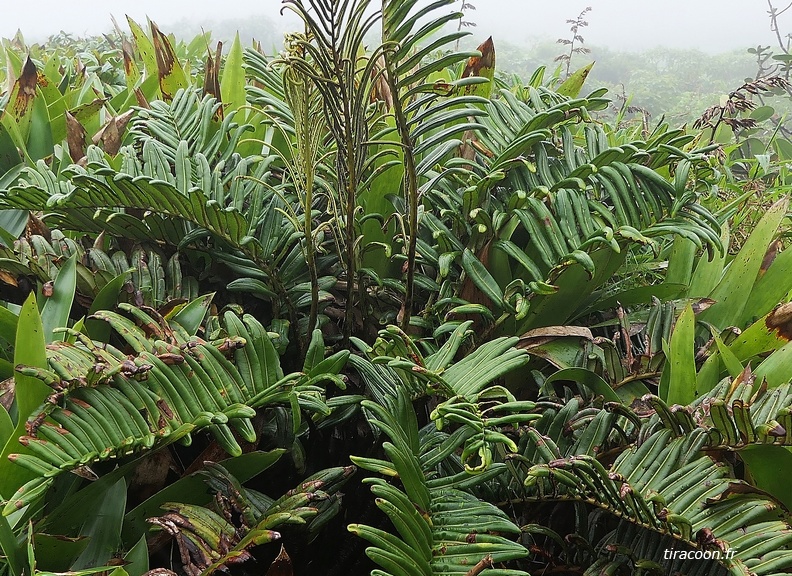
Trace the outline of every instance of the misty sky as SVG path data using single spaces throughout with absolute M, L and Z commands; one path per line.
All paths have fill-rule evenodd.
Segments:
M 539 2 L 532 0 L 466 0 L 477 8 L 467 17 L 478 25 L 470 31 L 482 39 L 491 34 L 499 39 L 518 44 L 526 44 L 541 39 L 555 39 L 568 35 L 566 19 L 572 18 L 589 4 L 594 10 L 587 16 L 591 25 L 582 32 L 588 45 L 637 50 L 659 46 L 702 49 L 713 52 L 775 43 L 776 39 L 769 29 L 767 13 L 768 6 L 766 0 L 670 0 L 637 2 L 633 0 L 559 0 Z M 286 18 L 279 15 L 279 0 L 91 0 L 29 0 L 4 6 L 3 17 L 0 21 L 0 37 L 11 37 L 19 27 L 28 40 L 38 40 L 61 30 L 80 35 L 94 34 L 109 30 L 111 13 L 122 23 L 125 13 L 140 21 L 148 16 L 170 32 L 167 26 L 188 17 L 203 23 L 210 22 L 221 14 L 225 17 L 236 19 L 252 15 L 267 15 L 280 30 L 294 27 L 294 17 Z M 781 30 L 792 32 L 792 9 L 782 17 Z

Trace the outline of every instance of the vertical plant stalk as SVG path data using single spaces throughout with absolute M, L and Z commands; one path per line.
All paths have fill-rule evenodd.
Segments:
M 318 315 L 318 299 L 319 295 L 318 274 L 316 263 L 316 249 L 311 215 L 313 203 L 317 155 L 321 137 L 319 114 L 315 113 L 314 94 L 309 80 L 301 75 L 297 69 L 287 68 L 284 74 L 284 86 L 290 106 L 295 117 L 295 129 L 297 169 L 293 175 L 295 184 L 299 183 L 303 189 L 301 197 L 303 213 L 303 223 L 302 230 L 304 241 L 303 251 L 310 277 L 311 297 L 308 325 L 308 334 L 316 327 Z
M 569 19 L 566 21 L 570 26 L 571 39 L 562 38 L 557 40 L 558 44 L 569 46 L 569 52 L 556 57 L 554 61 L 561 61 L 565 62 L 565 76 L 569 79 L 572 57 L 577 53 L 590 53 L 590 49 L 583 47 L 584 39 L 580 33 L 580 29 L 588 26 L 588 22 L 585 19 L 586 14 L 592 10 L 592 6 L 588 6 L 574 19 Z
M 468 27 L 475 27 L 478 25 L 474 22 L 465 20 L 465 10 L 476 10 L 476 7 L 465 0 L 460 0 L 461 2 L 460 12 L 462 15 L 459 20 L 457 28 L 457 32 L 460 32 L 463 28 Z M 460 38 L 458 38 L 455 43 L 454 51 L 459 51 Z
M 351 132 L 348 128 L 345 132 L 346 151 L 345 155 L 346 171 L 346 204 L 345 211 L 346 275 L 347 279 L 345 313 L 343 332 L 344 342 L 348 342 L 352 333 L 354 308 L 353 303 L 355 291 L 356 266 L 355 241 L 355 210 L 357 203 L 358 175 L 355 159 L 355 145 Z M 343 97 L 344 106 L 343 112 L 347 128 L 351 122 L 351 113 L 347 98 Z M 346 92 L 342 83 L 342 93 Z
M 284 5 L 297 13 L 306 24 L 306 33 L 298 42 L 305 52 L 305 57 L 295 59 L 295 63 L 303 74 L 312 81 L 320 95 L 327 125 L 336 145 L 337 199 L 342 209 L 343 220 L 338 220 L 345 229 L 337 232 L 336 239 L 344 242 L 342 264 L 346 277 L 346 298 L 342 334 L 344 342 L 348 342 L 353 332 L 354 309 L 356 304 L 355 289 L 357 282 L 358 256 L 356 230 L 357 197 L 360 189 L 368 148 L 368 125 L 367 106 L 370 89 L 369 73 L 372 63 L 357 69 L 366 33 L 378 16 L 367 16 L 366 11 L 370 0 L 334 2 L 308 2 L 309 8 L 304 0 L 283 0 Z
M 414 304 L 414 282 L 416 262 L 418 223 L 418 180 L 414 152 L 414 142 L 411 136 L 406 116 L 399 93 L 396 78 L 395 65 L 393 61 L 394 49 L 384 51 L 384 56 L 386 72 L 386 81 L 393 96 L 393 113 L 404 157 L 404 175 L 403 179 L 404 191 L 408 214 L 408 224 L 405 241 L 407 245 L 407 256 L 406 287 L 404 306 L 401 322 L 401 328 L 406 332 L 409 326 Z

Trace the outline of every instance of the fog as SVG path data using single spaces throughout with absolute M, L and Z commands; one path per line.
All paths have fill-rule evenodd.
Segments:
M 631 0 L 604 0 L 539 2 L 531 0 L 465 0 L 477 9 L 466 14 L 466 19 L 475 23 L 470 29 L 478 39 L 492 34 L 498 40 L 520 45 L 546 39 L 554 40 L 569 35 L 566 19 L 573 18 L 589 4 L 593 9 L 587 16 L 590 25 L 582 31 L 586 44 L 617 49 L 638 50 L 660 46 L 697 49 L 716 52 L 778 42 L 770 28 L 766 2 L 759 0 L 670 0 L 647 2 Z M 0 29 L 0 37 L 12 37 L 19 28 L 27 40 L 41 40 L 62 30 L 77 35 L 97 34 L 111 30 L 111 14 L 122 23 L 125 13 L 142 22 L 148 16 L 169 32 L 179 33 L 180 26 L 191 29 L 201 25 L 210 29 L 224 20 L 262 22 L 262 30 L 279 33 L 297 26 L 294 15 L 280 16 L 280 0 L 133 0 L 31 0 L 4 6 Z M 792 30 L 792 9 L 781 18 L 781 30 Z

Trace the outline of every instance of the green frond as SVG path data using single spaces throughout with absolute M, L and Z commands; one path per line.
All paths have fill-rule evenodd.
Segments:
M 163 503 L 160 508 L 167 513 L 146 520 L 174 537 L 179 547 L 182 559 L 189 559 L 189 563 L 206 574 L 225 569 L 230 565 L 237 564 L 251 557 L 247 549 L 280 540 L 281 535 L 276 529 L 289 525 L 301 527 L 308 532 L 314 532 L 334 517 L 339 511 L 340 496 L 338 492 L 355 471 L 354 467 L 335 468 L 323 470 L 311 476 L 278 499 L 273 499 L 259 492 L 244 488 L 237 479 L 219 464 L 210 464 L 206 469 L 198 473 L 213 493 L 214 498 L 210 506 L 201 506 L 189 503 Z
M 718 563 L 732 574 L 774 574 L 779 567 L 792 565 L 792 552 L 787 550 L 791 538 L 789 514 L 769 495 L 736 478 L 730 466 L 708 455 L 718 440 L 706 427 L 696 427 L 690 412 L 683 408 L 673 411 L 655 401 L 656 415 L 638 429 L 623 416 L 599 409 L 582 409 L 579 400 L 573 399 L 557 410 L 547 411 L 523 437 L 520 443 L 520 457 L 510 469 L 509 492 L 511 502 L 574 501 L 596 506 L 621 519 L 618 530 L 606 537 L 605 543 L 624 547 L 618 550 L 606 546 L 598 550 L 601 560 L 621 565 L 637 565 L 638 560 L 654 561 L 665 572 L 680 564 L 680 556 L 665 556 L 665 548 L 695 551 L 722 550 L 717 562 L 706 563 L 705 573 L 719 573 L 712 565 Z M 619 430 L 634 442 L 609 465 L 600 460 L 608 448 L 623 443 Z M 636 529 L 660 535 L 637 537 Z M 698 406 L 710 405 L 710 399 L 704 399 Z M 627 546 L 628 536 L 638 547 Z M 687 543 L 681 547 L 674 545 L 674 540 Z M 726 556 L 725 550 L 732 550 L 733 558 Z M 746 533 L 745 526 L 753 527 Z
M 373 544 L 366 551 L 367 555 L 386 572 L 395 576 L 420 574 L 425 576 L 466 574 L 473 566 L 479 566 L 483 575 L 525 575 L 523 571 L 499 567 L 507 562 L 526 557 L 529 551 L 511 539 L 520 534 L 520 529 L 498 508 L 446 483 L 434 483 L 428 479 L 422 467 L 417 437 L 417 422 L 408 396 L 400 389 L 395 397 L 390 396 L 386 407 L 370 401 L 363 402 L 364 407 L 385 419 L 371 422 L 391 439 L 383 445 L 390 464 L 397 475 L 403 489 L 378 478 L 368 478 L 378 506 L 394 525 L 392 531 L 351 523 L 349 530 Z M 362 468 L 378 472 L 381 468 L 366 459 L 352 458 Z
M 235 456 L 242 453 L 231 427 L 247 442 L 256 441 L 256 433 L 250 421 L 259 407 L 277 404 L 291 406 L 295 422 L 299 423 L 302 409 L 327 415 L 331 412 L 324 401 L 324 389 L 316 385 L 324 381 L 335 382 L 344 361 L 324 365 L 322 372 L 283 374 L 271 337 L 258 321 L 247 315 L 240 318 L 230 312 L 225 313 L 221 326 L 224 337 L 215 341 L 207 341 L 192 335 L 178 322 L 167 322 L 152 309 L 143 309 L 121 304 L 131 318 L 111 311 L 98 311 L 93 318 L 107 322 L 135 353 L 129 356 L 110 345 L 99 346 L 83 335 L 75 333 L 76 343 L 56 342 L 47 347 L 48 369 L 19 366 L 19 372 L 43 380 L 54 392 L 28 420 L 27 433 L 22 442 L 30 452 L 11 457 L 18 464 L 47 477 L 101 460 L 120 458 L 176 440 L 189 444 L 191 433 L 207 428 L 223 448 Z

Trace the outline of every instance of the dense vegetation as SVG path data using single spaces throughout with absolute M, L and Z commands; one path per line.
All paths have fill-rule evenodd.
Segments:
M 1 574 L 149 575 L 231 573 L 491 576 L 608 574 L 767 575 L 792 573 L 789 476 L 792 472 L 792 284 L 786 187 L 792 148 L 764 98 L 790 90 L 782 75 L 766 74 L 737 89 L 685 129 L 615 116 L 602 88 L 582 96 L 589 66 L 563 79 L 540 68 L 525 79 L 496 76 L 493 40 L 470 52 L 454 48 L 465 33 L 449 0 L 420 9 L 416 0 L 373 2 L 284 1 L 306 24 L 275 57 L 260 46 L 207 50 L 207 35 L 185 42 L 130 20 L 113 35 L 76 44 L 63 35 L 40 47 L 5 42 L 0 140 L 0 377 Z

